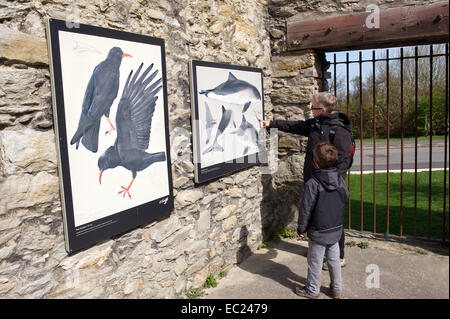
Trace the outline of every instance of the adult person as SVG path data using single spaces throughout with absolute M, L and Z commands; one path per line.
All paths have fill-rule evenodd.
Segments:
M 308 138 L 307 146 L 304 164 L 304 184 L 312 177 L 313 170 L 318 168 L 314 165 L 313 158 L 313 150 L 316 144 L 321 141 L 330 141 L 338 149 L 338 159 L 335 164 L 339 174 L 345 180 L 347 171 L 352 161 L 353 147 L 351 135 L 351 122 L 345 114 L 338 112 L 338 105 L 336 97 L 328 92 L 320 92 L 313 95 L 312 99 L 311 108 L 313 118 L 306 120 L 293 121 L 281 120 L 268 121 L 264 120 L 260 120 L 264 128 L 276 128 L 282 131 L 309 137 Z M 342 227 L 342 234 L 339 243 L 341 268 L 346 265 L 344 249 L 345 244 L 345 231 Z M 324 269 L 327 269 L 327 264 L 324 262 Z

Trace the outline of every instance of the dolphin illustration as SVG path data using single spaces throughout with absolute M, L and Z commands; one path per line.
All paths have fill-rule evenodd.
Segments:
M 255 144 L 257 144 L 258 138 L 258 132 L 256 128 L 249 122 L 246 119 L 244 113 L 242 116 L 242 120 L 241 124 L 238 129 L 230 133 L 233 134 L 237 134 L 238 136 L 242 136 L 244 135 L 246 130 L 249 130 L 251 136 L 253 141 L 255 141 Z
M 248 153 L 249 149 L 254 147 L 258 147 L 258 142 L 259 134 L 258 130 L 254 127 L 252 123 L 248 122 L 243 113 L 242 115 L 242 120 L 241 124 L 238 129 L 232 132 L 231 133 L 231 134 L 235 134 L 238 136 L 244 136 L 245 132 L 249 132 L 251 144 L 245 143 L 246 146 L 244 150 L 244 155 Z M 244 142 L 244 140 L 241 141 Z
M 255 127 L 249 122 L 246 119 L 244 113 L 242 116 L 242 120 L 241 124 L 238 129 L 232 132 L 231 133 L 231 134 L 235 134 L 238 136 L 244 136 L 247 131 L 249 132 L 250 136 L 250 140 L 252 143 L 250 144 L 242 138 L 239 140 L 244 143 L 245 147 L 243 154 L 244 155 L 246 155 L 250 149 L 254 147 L 258 147 L 258 139 L 259 133 Z
M 211 137 L 211 134 L 212 128 L 217 122 L 217 121 L 213 119 L 210 109 L 206 101 L 205 101 L 206 119 L 206 144 L 208 144 Z
M 225 103 L 235 104 L 244 106 L 243 113 L 247 110 L 252 102 L 256 102 L 261 100 L 261 95 L 257 88 L 251 84 L 243 80 L 238 79 L 229 71 L 228 79 L 215 88 L 207 90 L 201 90 L 199 93 L 204 95 L 209 98 Z
M 242 155 L 247 155 L 252 149 L 252 151 L 254 150 L 258 151 L 259 150 L 258 145 L 257 145 L 253 143 L 249 143 L 248 139 L 244 137 L 239 137 L 241 138 L 237 138 L 235 141 L 244 147 L 244 149 Z M 253 140 L 253 138 L 250 139 Z
M 218 144 L 217 141 L 218 137 L 223 133 L 225 129 L 228 125 L 231 119 L 231 110 L 226 110 L 222 104 L 222 116 L 219 124 L 217 129 L 217 133 L 214 141 L 212 145 L 203 151 L 203 155 L 212 151 L 219 151 L 223 152 L 224 151 L 223 147 Z
M 260 150 L 257 148 L 256 149 L 254 145 L 247 145 L 244 149 L 244 153 L 243 151 L 242 155 L 247 155 L 250 150 L 258 152 L 256 151 Z
M 243 155 L 247 155 L 245 154 L 249 153 L 250 150 L 258 152 L 259 150 L 259 148 L 255 145 L 247 145 L 244 150 L 243 153 Z

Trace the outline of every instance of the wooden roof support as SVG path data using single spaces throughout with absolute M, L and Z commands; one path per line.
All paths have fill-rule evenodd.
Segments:
M 449 42 L 449 1 L 443 1 L 428 5 L 416 6 L 406 6 L 378 11 L 379 15 L 379 24 L 374 17 L 377 11 L 320 18 L 307 21 L 287 22 L 287 50 L 292 51 L 305 49 L 342 50 L 387 47 Z

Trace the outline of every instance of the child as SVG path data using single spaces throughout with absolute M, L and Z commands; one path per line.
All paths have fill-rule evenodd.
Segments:
M 335 146 L 328 142 L 320 142 L 314 147 L 313 156 L 314 162 L 312 176 L 305 185 L 303 199 L 299 214 L 298 233 L 302 238 L 307 233 L 309 239 L 307 284 L 304 288 L 296 287 L 295 291 L 297 295 L 309 298 L 318 298 L 320 294 L 320 278 L 324 254 L 326 253 L 331 282 L 330 287 L 334 298 L 339 300 L 342 289 L 341 269 L 339 255 L 339 247 L 338 243 L 343 229 L 344 210 L 348 192 L 344 179 L 339 174 L 337 168 L 333 167 L 338 157 L 338 152 Z

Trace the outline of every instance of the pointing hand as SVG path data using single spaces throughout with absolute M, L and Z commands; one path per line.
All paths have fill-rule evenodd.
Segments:
M 262 120 L 261 119 L 259 120 L 262 125 L 264 128 L 268 128 L 270 125 L 270 121 Z

